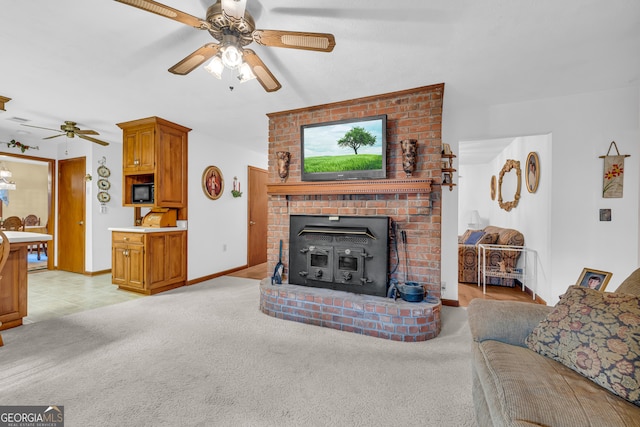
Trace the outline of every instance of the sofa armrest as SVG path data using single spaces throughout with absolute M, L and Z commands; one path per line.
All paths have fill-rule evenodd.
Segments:
M 538 324 L 542 320 L 552 311 L 553 307 L 524 302 L 475 299 L 470 302 L 468 309 L 468 316 L 471 333 L 473 340 L 479 342 L 486 340 L 494 340 L 526 348 L 525 339 Z

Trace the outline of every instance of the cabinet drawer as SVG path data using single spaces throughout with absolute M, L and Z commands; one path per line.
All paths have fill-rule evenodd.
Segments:
M 115 243 L 144 244 L 144 237 L 145 237 L 143 233 L 137 233 L 117 232 L 113 232 L 112 237 L 112 241 Z

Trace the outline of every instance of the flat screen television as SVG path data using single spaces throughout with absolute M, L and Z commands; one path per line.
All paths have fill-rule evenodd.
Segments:
M 132 184 L 132 203 L 137 204 L 153 204 L 154 200 L 154 183 L 144 183 L 142 184 Z
M 376 115 L 367 117 L 304 125 L 301 126 L 301 181 L 319 181 L 373 179 L 386 178 L 387 149 L 386 134 L 387 115 Z

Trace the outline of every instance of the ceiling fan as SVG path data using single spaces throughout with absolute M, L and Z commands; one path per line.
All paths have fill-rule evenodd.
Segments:
M 172 19 L 200 30 L 207 30 L 218 43 L 207 43 L 167 70 L 173 74 L 186 75 L 209 59 L 214 57 L 205 68 L 220 79 L 225 67 L 234 70 L 238 70 L 238 79 L 242 82 L 256 78 L 267 92 L 277 91 L 282 86 L 254 51 L 243 47 L 253 42 L 266 46 L 309 50 L 323 52 L 331 52 L 336 44 L 333 34 L 256 29 L 254 19 L 246 9 L 246 0 L 219 0 L 207 9 L 206 19 L 199 18 L 152 0 L 116 0 L 116 1 Z
M 109 143 L 86 135 L 99 135 L 99 133 L 93 130 L 82 130 L 76 126 L 76 122 L 70 121 L 65 121 L 63 125 L 60 126 L 60 130 L 36 126 L 24 124 L 21 125 L 25 126 L 59 132 L 59 134 L 43 138 L 44 139 L 50 139 L 66 135 L 69 138 L 74 138 L 74 136 L 105 146 L 109 145 Z

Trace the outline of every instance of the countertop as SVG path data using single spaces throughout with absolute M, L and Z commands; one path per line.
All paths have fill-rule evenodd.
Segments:
M 47 241 L 52 240 L 52 236 L 48 234 L 28 232 L 16 231 L 4 231 L 4 233 L 7 237 L 10 243 L 38 242 Z
M 126 232 L 147 233 L 161 232 L 180 231 L 187 231 L 187 228 L 175 227 L 152 227 L 134 226 L 129 227 L 112 227 L 107 229 L 110 231 Z

